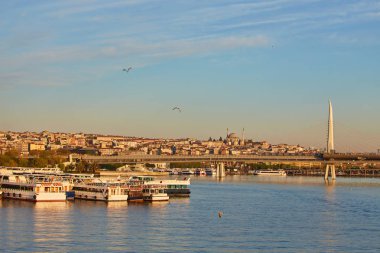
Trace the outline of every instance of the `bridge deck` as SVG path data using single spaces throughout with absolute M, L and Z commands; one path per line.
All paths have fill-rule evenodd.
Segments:
M 353 158 L 349 156 L 340 156 L 338 160 L 331 157 L 325 157 L 296 155 L 289 156 L 279 156 L 243 155 L 236 156 L 232 155 L 211 155 L 197 156 L 167 155 L 138 155 L 116 156 L 102 156 L 74 155 L 73 158 L 95 163 L 100 164 L 121 163 L 148 163 L 173 162 L 177 163 L 196 162 L 209 162 L 213 163 L 218 162 L 230 162 L 253 163 L 272 163 L 295 164 L 298 166 L 303 166 L 303 164 L 307 164 L 311 166 L 315 165 L 332 164 L 338 165 L 343 164 L 361 165 L 366 164 L 380 164 L 380 159 L 346 159 L 348 158 Z

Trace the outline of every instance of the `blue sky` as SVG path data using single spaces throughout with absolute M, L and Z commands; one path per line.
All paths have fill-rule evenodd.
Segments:
M 247 137 L 257 140 L 267 140 L 273 143 L 286 143 L 325 147 L 327 125 L 328 99 L 332 98 L 335 114 L 336 144 L 338 151 L 374 151 L 380 147 L 380 64 L 380 1 L 359 1 L 273 0 L 251 1 L 173 1 L 144 0 L 104 1 L 87 0 L 79 1 L 24 1 L 0 1 L 0 94 L 1 130 L 86 132 L 153 137 L 188 137 L 203 138 L 224 136 L 227 127 L 238 133 L 245 127 Z M 175 106 L 183 107 L 182 114 L 170 109 Z M 121 70 L 130 66 L 134 68 L 127 74 Z

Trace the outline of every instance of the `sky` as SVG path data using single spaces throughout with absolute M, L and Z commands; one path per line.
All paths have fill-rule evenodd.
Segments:
M 39 1 L 0 1 L 0 130 L 29 131 L 79 132 L 151 137 L 176 138 L 188 137 L 203 139 L 225 137 L 227 128 L 240 135 L 244 127 L 247 138 L 275 143 L 299 144 L 305 146 L 326 147 L 328 100 L 332 100 L 334 110 L 336 150 L 342 152 L 355 151 L 376 152 L 380 147 L 380 1 L 324 0 L 259 0 L 255 1 L 231 0 L 190 1 L 186 0 L 135 0 L 111 1 L 91 0 Z M 171 109 L 175 106 L 181 107 L 182 113 Z M 132 67 L 128 74 L 121 69 Z

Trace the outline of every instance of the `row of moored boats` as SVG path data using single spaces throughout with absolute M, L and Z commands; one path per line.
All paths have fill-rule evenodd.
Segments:
M 64 201 L 72 199 L 78 199 L 109 202 L 114 201 L 168 201 L 170 197 L 190 197 L 190 179 L 173 179 L 163 180 L 148 176 L 135 176 L 127 178 L 108 179 L 96 178 L 91 175 L 68 174 L 53 172 L 54 173 L 44 172 L 29 172 L 2 168 L 0 171 L 0 193 L 2 198 L 32 201 L 35 202 L 51 202 Z

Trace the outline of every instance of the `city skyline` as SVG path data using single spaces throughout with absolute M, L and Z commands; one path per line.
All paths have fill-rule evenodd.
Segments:
M 177 1 L 106 1 L 40 1 L 36 3 L 17 1 L 0 3 L 0 53 L 0 112 L 2 116 L 0 130 L 71 132 L 90 132 L 131 136 L 166 138 L 192 137 L 202 139 L 224 137 L 226 127 L 239 134 L 244 127 L 247 139 L 266 140 L 271 143 L 299 144 L 304 146 L 325 147 L 328 113 L 327 101 L 330 97 L 334 106 L 335 144 L 337 152 L 354 151 L 376 151 L 380 146 L 380 120 L 377 115 L 380 108 L 380 102 L 377 98 L 380 91 L 380 75 L 377 64 L 380 53 L 380 33 L 377 28 L 380 20 L 380 4 L 373 1 L 292 1 L 284 0 L 262 1 L 227 1 L 196 3 Z M 180 107 L 182 112 L 171 111 L 174 106 Z M 128 73 L 121 70 L 132 67 Z

